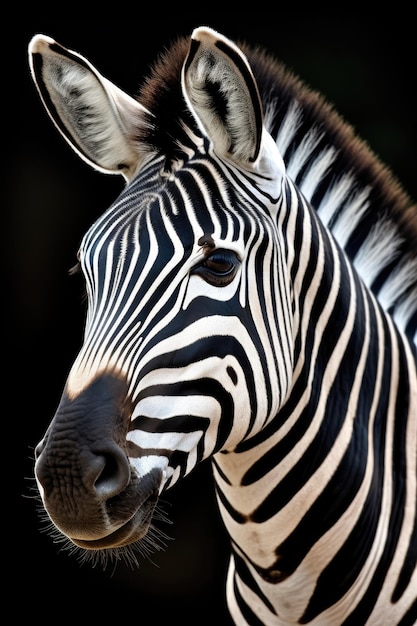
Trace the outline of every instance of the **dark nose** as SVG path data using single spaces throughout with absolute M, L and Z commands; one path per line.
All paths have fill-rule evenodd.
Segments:
M 115 442 L 108 440 L 90 448 L 82 446 L 65 449 L 63 441 L 54 442 L 60 448 L 58 453 L 54 452 L 53 443 L 48 447 L 43 440 L 36 448 L 36 460 L 35 471 L 37 479 L 42 486 L 45 498 L 51 497 L 55 488 L 64 492 L 71 491 L 71 483 L 77 491 L 81 489 L 89 492 L 92 497 L 104 501 L 121 493 L 126 487 L 130 480 L 130 467 L 125 453 Z
M 59 506 L 70 507 L 75 515 L 80 501 L 88 499 L 97 505 L 118 495 L 126 488 L 131 478 L 130 467 L 126 452 L 126 434 L 130 418 L 130 407 L 127 399 L 127 387 L 124 381 L 108 375 L 97 379 L 76 398 L 70 398 L 64 393 L 56 413 L 43 439 L 37 446 L 35 452 L 36 463 L 35 468 L 36 477 L 43 490 L 43 500 L 53 508 Z

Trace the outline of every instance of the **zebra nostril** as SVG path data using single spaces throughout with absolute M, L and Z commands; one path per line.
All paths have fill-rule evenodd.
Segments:
M 53 492 L 59 492 L 63 486 L 69 471 L 73 484 L 82 484 L 88 493 L 103 501 L 118 495 L 124 490 L 129 483 L 131 476 L 130 467 L 127 456 L 115 443 L 110 443 L 104 447 L 96 450 L 85 450 L 78 456 L 73 459 L 68 458 L 60 464 L 56 465 L 56 455 L 46 447 L 46 443 L 42 441 L 36 447 L 35 452 L 36 458 L 35 473 L 38 481 L 42 487 L 45 497 L 51 497 Z
M 120 494 L 126 487 L 131 479 L 130 466 L 127 457 L 115 443 L 107 450 L 97 453 L 96 461 L 89 467 L 93 472 L 92 477 L 93 487 L 98 496 L 103 500 L 106 500 Z

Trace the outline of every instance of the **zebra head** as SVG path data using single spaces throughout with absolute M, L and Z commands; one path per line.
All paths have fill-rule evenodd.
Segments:
M 79 249 L 79 265 L 85 278 L 88 305 L 84 342 L 69 374 L 58 409 L 36 451 L 35 475 L 44 506 L 56 528 L 77 546 L 92 551 L 116 551 L 143 539 L 151 527 L 160 494 L 204 459 L 230 451 L 264 427 L 277 412 L 289 388 L 292 365 L 291 291 L 283 266 L 291 258 L 291 248 L 278 226 L 292 217 L 280 211 L 285 203 L 285 168 L 274 140 L 266 130 L 258 88 L 246 57 L 236 45 L 209 28 L 197 28 L 190 41 L 180 43 L 164 58 L 136 101 L 105 78 L 84 58 L 43 35 L 35 36 L 30 45 L 30 68 L 44 105 L 61 134 L 85 161 L 102 172 L 123 174 L 127 182 L 124 191 L 86 233 Z

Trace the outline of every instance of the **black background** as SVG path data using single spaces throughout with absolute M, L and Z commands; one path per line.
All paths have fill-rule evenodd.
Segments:
M 27 61 L 27 46 L 32 35 L 42 32 L 86 56 L 104 75 L 133 95 L 155 56 L 179 34 L 190 34 L 194 26 L 209 25 L 232 38 L 266 46 L 314 88 L 322 92 L 396 174 L 413 199 L 417 198 L 416 162 L 415 39 L 411 31 L 412 16 L 402 13 L 368 16 L 339 9 L 336 14 L 284 10 L 278 6 L 273 16 L 239 12 L 239 17 L 218 17 L 217 11 L 188 10 L 185 17 L 167 15 L 155 5 L 155 17 L 108 21 L 28 19 L 23 27 L 10 23 L 10 39 L 3 57 L 7 77 L 1 94 L 6 111 L 3 165 L 6 185 L 3 230 L 4 381 L 3 385 L 4 457 L 6 464 L 3 494 L 3 539 L 6 587 L 2 612 L 12 611 L 13 620 L 39 618 L 45 624 L 55 624 L 59 620 L 94 619 L 95 623 L 127 619 L 136 624 L 166 624 L 170 618 L 182 624 L 228 624 L 223 600 L 228 545 L 216 508 L 209 464 L 204 464 L 167 495 L 169 514 L 173 523 L 165 529 L 173 538 L 166 550 L 153 556 L 154 565 L 144 560 L 136 571 L 120 563 L 115 570 L 81 565 L 43 532 L 33 495 L 33 447 L 41 437 L 55 410 L 69 368 L 80 346 L 84 324 L 83 287 L 80 279 L 68 276 L 68 269 L 74 265 L 82 233 L 122 190 L 123 180 L 94 172 L 73 153 L 50 122 L 31 81 Z

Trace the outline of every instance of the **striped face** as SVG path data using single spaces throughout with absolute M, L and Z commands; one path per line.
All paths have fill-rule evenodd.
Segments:
M 131 412 L 125 426 L 128 454 L 137 475 L 144 475 L 149 467 L 156 465 L 164 471 L 164 482 L 171 484 L 194 467 L 196 463 L 220 450 L 231 449 L 262 426 L 276 413 L 286 386 L 286 371 L 282 380 L 271 381 L 271 373 L 287 349 L 269 320 L 274 320 L 273 302 L 277 296 L 288 309 L 289 295 L 280 290 L 276 270 L 281 264 L 275 224 L 264 208 L 256 206 L 225 177 L 215 158 L 196 156 L 169 181 L 160 181 L 160 160 L 152 164 L 131 184 L 114 205 L 93 226 L 85 236 L 79 254 L 88 292 L 88 312 L 84 344 L 67 380 L 66 395 L 74 401 L 88 391 L 100 377 L 111 375 L 124 383 Z
M 201 461 L 221 451 L 230 451 L 257 432 L 276 414 L 291 382 L 292 303 L 286 264 L 293 253 L 282 227 L 293 220 L 287 211 L 285 170 L 276 145 L 263 126 L 263 113 L 257 86 L 247 60 L 235 45 L 209 29 L 196 29 L 186 57 L 181 57 L 182 70 L 167 73 L 181 82 L 167 91 L 164 81 L 155 88 L 155 94 L 167 92 L 177 108 L 175 119 L 166 121 L 166 107 L 159 109 L 161 120 L 98 73 L 85 58 L 40 35 L 32 41 L 32 69 L 42 99 L 53 121 L 73 148 L 97 169 L 124 174 L 129 184 L 115 203 L 86 233 L 78 253 L 89 296 L 84 343 L 72 367 L 57 412 L 37 450 L 35 472 L 44 507 L 56 527 L 77 546 L 94 551 L 122 548 L 147 536 L 160 493 L 188 473 Z M 158 109 L 159 97 L 153 99 L 152 108 Z
M 198 154 L 167 180 L 161 177 L 161 159 L 150 162 L 107 212 L 87 232 L 78 252 L 89 298 L 84 343 L 72 367 L 59 408 L 37 453 L 36 476 L 49 514 L 56 524 L 76 545 L 90 550 L 124 547 L 147 534 L 160 492 L 188 473 L 201 461 L 221 451 L 232 450 L 242 441 L 259 431 L 277 412 L 290 383 L 290 295 L 282 278 L 283 259 L 277 225 L 264 205 L 265 198 L 249 175 L 238 192 L 234 179 L 237 171 L 232 164 L 227 166 L 214 156 Z M 61 492 L 51 478 L 51 458 L 65 457 L 62 476 L 74 501 L 63 511 Z

